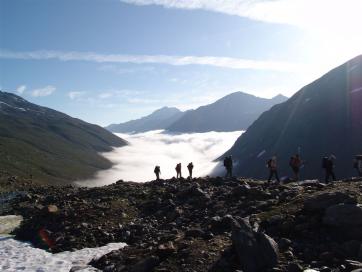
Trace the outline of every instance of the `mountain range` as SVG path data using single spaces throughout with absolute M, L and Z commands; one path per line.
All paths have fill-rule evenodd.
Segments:
M 301 173 L 303 178 L 310 178 L 323 177 L 323 170 L 321 166 L 322 157 L 332 154 L 336 156 L 336 171 L 337 178 L 352 176 L 356 174 L 352 166 L 353 156 L 362 152 L 362 56 L 358 56 L 324 75 L 319 79 L 304 87 L 286 102 L 276 105 L 261 115 L 249 128 L 245 133 L 241 135 L 234 145 L 225 155 L 232 155 L 237 165 L 235 170 L 237 175 L 258 178 L 265 178 L 267 174 L 266 160 L 275 154 L 278 158 L 280 175 L 292 175 L 288 163 L 291 156 L 299 151 L 302 159 L 306 161 Z
M 31 175 L 38 180 L 43 182 L 62 183 L 91 177 L 97 171 L 111 167 L 112 163 L 98 153 L 111 151 L 113 147 L 120 147 L 128 143 L 99 126 L 90 124 L 54 110 L 33 104 L 20 97 L 13 94 L 0 91 L 0 167 L 2 171 L 7 171 L 14 175 L 27 176 Z
M 145 117 L 136 120 L 132 120 L 124 123 L 118 124 L 113 124 L 108 126 L 107 129 L 113 132 L 118 133 L 139 133 L 154 130 L 166 129 L 168 127 L 182 116 L 184 113 L 178 109 L 173 107 L 164 107 L 157 110 Z
M 252 95 L 241 92 L 235 92 L 224 97 L 209 105 L 203 106 L 196 109 L 183 112 L 175 108 L 164 107 L 143 118 L 119 124 L 112 124 L 106 128 L 113 132 L 132 133 L 143 132 L 153 130 L 164 129 L 170 132 L 189 132 L 230 131 L 245 130 L 265 111 L 271 108 L 273 105 L 281 103 L 287 100 L 287 97 L 279 95 L 271 99 L 260 98 Z
M 279 95 L 271 99 L 260 98 L 252 95 L 241 92 L 235 92 L 224 97 L 209 105 L 203 106 L 195 110 L 186 111 L 183 116 L 168 127 L 167 130 L 173 132 L 205 132 L 212 131 L 225 132 L 230 131 L 245 130 L 265 111 L 271 108 L 273 105 L 281 103 L 287 100 L 287 98 L 281 95 Z

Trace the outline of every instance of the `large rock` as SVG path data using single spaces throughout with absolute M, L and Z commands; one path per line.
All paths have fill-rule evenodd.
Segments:
M 360 205 L 346 204 L 338 204 L 340 205 L 335 205 L 328 208 L 323 219 L 323 223 L 327 225 L 335 227 L 346 228 L 346 232 L 351 227 L 362 227 L 362 208 Z
M 279 256 L 279 251 L 277 243 L 270 237 L 263 233 L 253 230 L 250 225 L 247 221 L 243 221 L 239 223 L 235 221 L 233 228 L 232 235 L 232 239 L 233 247 L 238 258 L 241 268 L 245 272 L 254 272 L 265 271 L 274 267 L 278 264 Z
M 304 210 L 308 212 L 322 212 L 328 208 L 328 207 L 342 203 L 349 204 L 356 204 L 357 202 L 356 198 L 347 194 L 339 192 L 334 192 L 336 193 L 325 193 L 306 199 L 304 203 Z

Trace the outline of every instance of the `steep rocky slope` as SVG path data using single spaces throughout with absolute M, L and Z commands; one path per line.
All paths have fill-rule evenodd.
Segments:
M 352 167 L 352 160 L 355 154 L 362 153 L 362 55 L 353 59 L 329 72 L 319 79 L 304 87 L 286 102 L 275 106 L 263 114 L 253 124 L 236 142 L 226 155 L 232 155 L 237 163 L 236 174 L 248 177 L 263 178 L 267 175 L 265 165 L 267 159 L 274 155 L 278 155 L 280 175 L 291 175 L 288 163 L 291 156 L 299 151 L 306 162 L 305 167 L 302 171 L 302 178 L 315 178 L 323 176 L 321 165 L 321 157 L 333 154 L 337 157 L 336 164 L 336 173 L 339 178 L 351 176 L 355 171 Z

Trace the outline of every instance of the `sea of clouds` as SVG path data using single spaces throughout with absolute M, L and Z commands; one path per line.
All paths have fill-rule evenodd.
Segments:
M 133 134 L 116 134 L 120 137 L 128 141 L 130 145 L 123 147 L 114 149 L 113 151 L 102 155 L 114 163 L 114 165 L 111 169 L 98 172 L 94 179 L 87 180 L 78 182 L 79 185 L 88 186 L 100 186 L 113 183 L 121 179 L 125 181 L 145 182 L 155 179 L 154 168 L 158 164 L 161 168 L 161 178 L 166 179 L 176 176 L 175 167 L 178 162 L 182 163 L 182 175 L 186 178 L 188 174 L 186 165 L 192 161 L 194 165 L 194 177 L 223 174 L 224 169 L 220 163 L 214 161 L 232 146 L 236 140 L 242 133 L 241 131 L 229 132 L 213 132 L 201 133 L 179 134 L 168 134 L 161 130 L 143 133 Z

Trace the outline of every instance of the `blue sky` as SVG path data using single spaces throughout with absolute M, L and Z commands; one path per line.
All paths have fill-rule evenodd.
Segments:
M 56 109 L 89 122 L 106 125 L 140 117 L 162 106 L 175 106 L 185 110 L 209 103 L 231 92 L 242 91 L 263 97 L 271 97 L 280 93 L 290 96 L 302 87 L 334 67 L 361 53 L 362 49 L 362 38 L 360 34 L 362 1 L 356 0 L 140 0 L 0 0 L 0 86 L 2 90 L 16 93 L 35 103 Z

